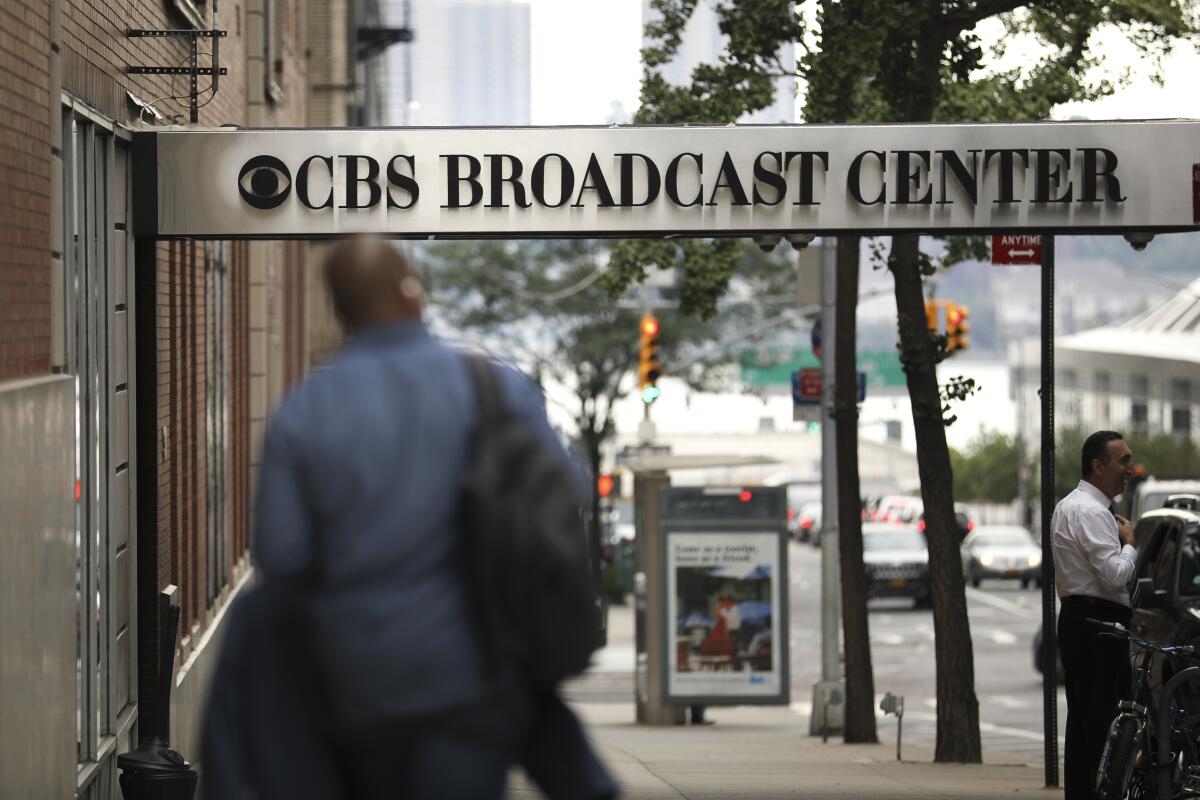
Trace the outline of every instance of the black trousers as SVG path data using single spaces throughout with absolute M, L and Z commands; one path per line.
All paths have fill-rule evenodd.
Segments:
M 339 749 L 352 800 L 502 800 L 510 767 L 520 765 L 549 800 L 610 800 L 618 795 L 618 787 L 596 756 L 577 718 L 554 692 L 533 689 L 510 677 L 491 689 L 487 697 L 475 705 L 434 717 L 343 727 Z
M 1098 767 L 1111 721 L 1116 714 L 1118 700 L 1131 698 L 1132 671 L 1126 641 L 1112 637 L 1104 637 L 1083 623 L 1087 617 L 1128 626 L 1131 616 L 1130 608 L 1106 600 L 1083 596 L 1063 597 L 1057 626 L 1059 650 L 1064 668 L 1067 708 L 1064 774 L 1065 800 L 1091 800 L 1095 789 Z

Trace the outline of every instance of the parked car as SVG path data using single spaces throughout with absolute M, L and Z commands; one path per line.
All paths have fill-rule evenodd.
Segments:
M 965 506 L 956 503 L 954 507 L 955 509 L 955 520 L 961 543 L 976 527 L 975 523 L 971 518 Z M 919 531 L 924 532 L 925 526 L 925 517 L 922 503 L 921 509 L 916 523 Z
M 1147 512 L 1163 507 L 1171 496 L 1179 494 L 1189 494 L 1200 495 L 1200 480 L 1163 480 L 1148 478 L 1137 483 L 1132 489 L 1133 493 L 1128 508 L 1128 518 L 1135 523 Z
M 914 526 L 884 522 L 868 522 L 863 524 L 863 557 L 866 574 L 868 598 L 908 597 L 913 599 L 916 607 L 928 607 L 930 603 L 930 585 L 928 567 L 928 555 L 925 537 Z
M 800 507 L 796 515 L 793 537 L 799 542 L 809 542 L 818 547 L 822 522 L 822 504 L 818 502 L 807 502 Z
M 815 502 L 819 506 L 821 498 L 821 485 L 819 481 L 794 481 L 786 484 L 787 509 L 788 529 L 793 538 L 800 539 L 799 524 L 801 511 L 807 505 Z
M 906 524 L 916 522 L 923 509 L 920 498 L 907 495 L 885 495 L 880 499 L 871 516 L 872 521 L 902 523 Z
M 1200 496 L 1179 494 L 1167 499 L 1165 507 L 1144 513 L 1135 527 L 1138 551 L 1136 574 L 1138 585 L 1131 624 L 1135 632 L 1151 640 L 1185 644 L 1200 644 Z
M 983 579 L 1018 579 L 1023 589 L 1032 583 L 1040 586 L 1042 556 L 1041 549 L 1027 530 L 1019 526 L 981 526 L 966 536 L 961 549 L 965 577 L 974 587 L 978 587 Z

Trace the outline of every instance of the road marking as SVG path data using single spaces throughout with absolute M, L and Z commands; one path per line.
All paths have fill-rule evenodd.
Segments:
M 1010 632 L 998 629 L 992 629 L 987 633 L 992 642 L 1001 645 L 1014 645 L 1019 641 L 1017 636 Z
M 1018 728 L 1014 728 L 981 721 L 979 724 L 980 732 L 1040 742 L 1044 741 L 1043 733 Z M 915 712 L 905 712 L 905 718 L 911 717 L 914 721 L 931 722 L 936 723 L 937 715 L 932 713 L 913 711 Z M 1065 737 L 1059 737 L 1060 746 L 1065 742 Z
M 967 587 L 966 592 L 968 599 L 989 605 L 995 608 L 1009 612 L 1018 617 L 1031 620 L 1038 620 L 1041 616 L 1040 610 L 1036 611 L 1009 600 L 995 596 L 977 589 Z
M 880 632 L 876 633 L 872 633 L 870 637 L 873 643 L 896 646 L 901 645 L 905 642 L 905 638 L 899 634 L 887 632 Z
M 1015 697 L 1006 695 L 997 695 L 984 699 L 988 702 L 997 704 L 1009 709 L 1021 709 L 1030 707 L 1033 705 L 1030 701 Z
M 982 721 L 979 724 L 981 734 L 989 734 L 1043 743 L 1044 739 L 1043 733 L 1000 725 Z M 905 718 L 911 721 L 921 722 L 936 723 L 937 719 L 936 713 L 905 710 Z M 812 708 L 812 701 L 798 701 L 790 704 L 790 709 L 799 716 L 811 716 Z M 875 716 L 881 720 L 888 716 L 876 706 Z M 1065 743 L 1065 737 L 1059 736 L 1060 749 Z

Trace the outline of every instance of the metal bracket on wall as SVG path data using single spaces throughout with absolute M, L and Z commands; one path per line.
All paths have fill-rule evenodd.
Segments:
M 198 124 L 199 94 L 198 79 L 200 75 L 211 76 L 211 90 L 215 96 L 219 86 L 219 76 L 228 74 L 228 69 L 219 66 L 219 41 L 228 35 L 227 31 L 214 28 L 209 30 L 163 29 L 128 29 L 126 33 L 127 38 L 185 38 L 190 41 L 189 66 L 126 66 L 125 73 L 131 75 L 186 75 L 190 77 L 190 123 Z M 212 39 L 211 67 L 200 67 L 198 61 L 198 41 L 203 38 Z

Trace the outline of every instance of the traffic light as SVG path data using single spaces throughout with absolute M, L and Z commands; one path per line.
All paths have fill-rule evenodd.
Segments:
M 951 303 L 947 303 L 947 310 L 946 314 L 947 320 L 947 352 L 951 354 L 955 352 L 968 349 L 970 345 L 969 336 L 969 308 Z
M 661 393 L 656 384 L 661 374 L 658 339 L 660 332 L 660 325 L 657 319 L 651 315 L 644 315 L 639 324 L 640 340 L 639 363 L 638 373 L 641 396 L 644 403 L 648 405 L 657 400 Z
M 925 301 L 925 312 L 928 329 L 932 332 L 936 332 L 939 330 L 938 317 L 938 304 L 936 300 L 931 299 Z
M 601 473 L 597 479 L 597 492 L 599 497 L 606 498 L 612 494 L 616 484 L 615 476 L 608 473 Z

